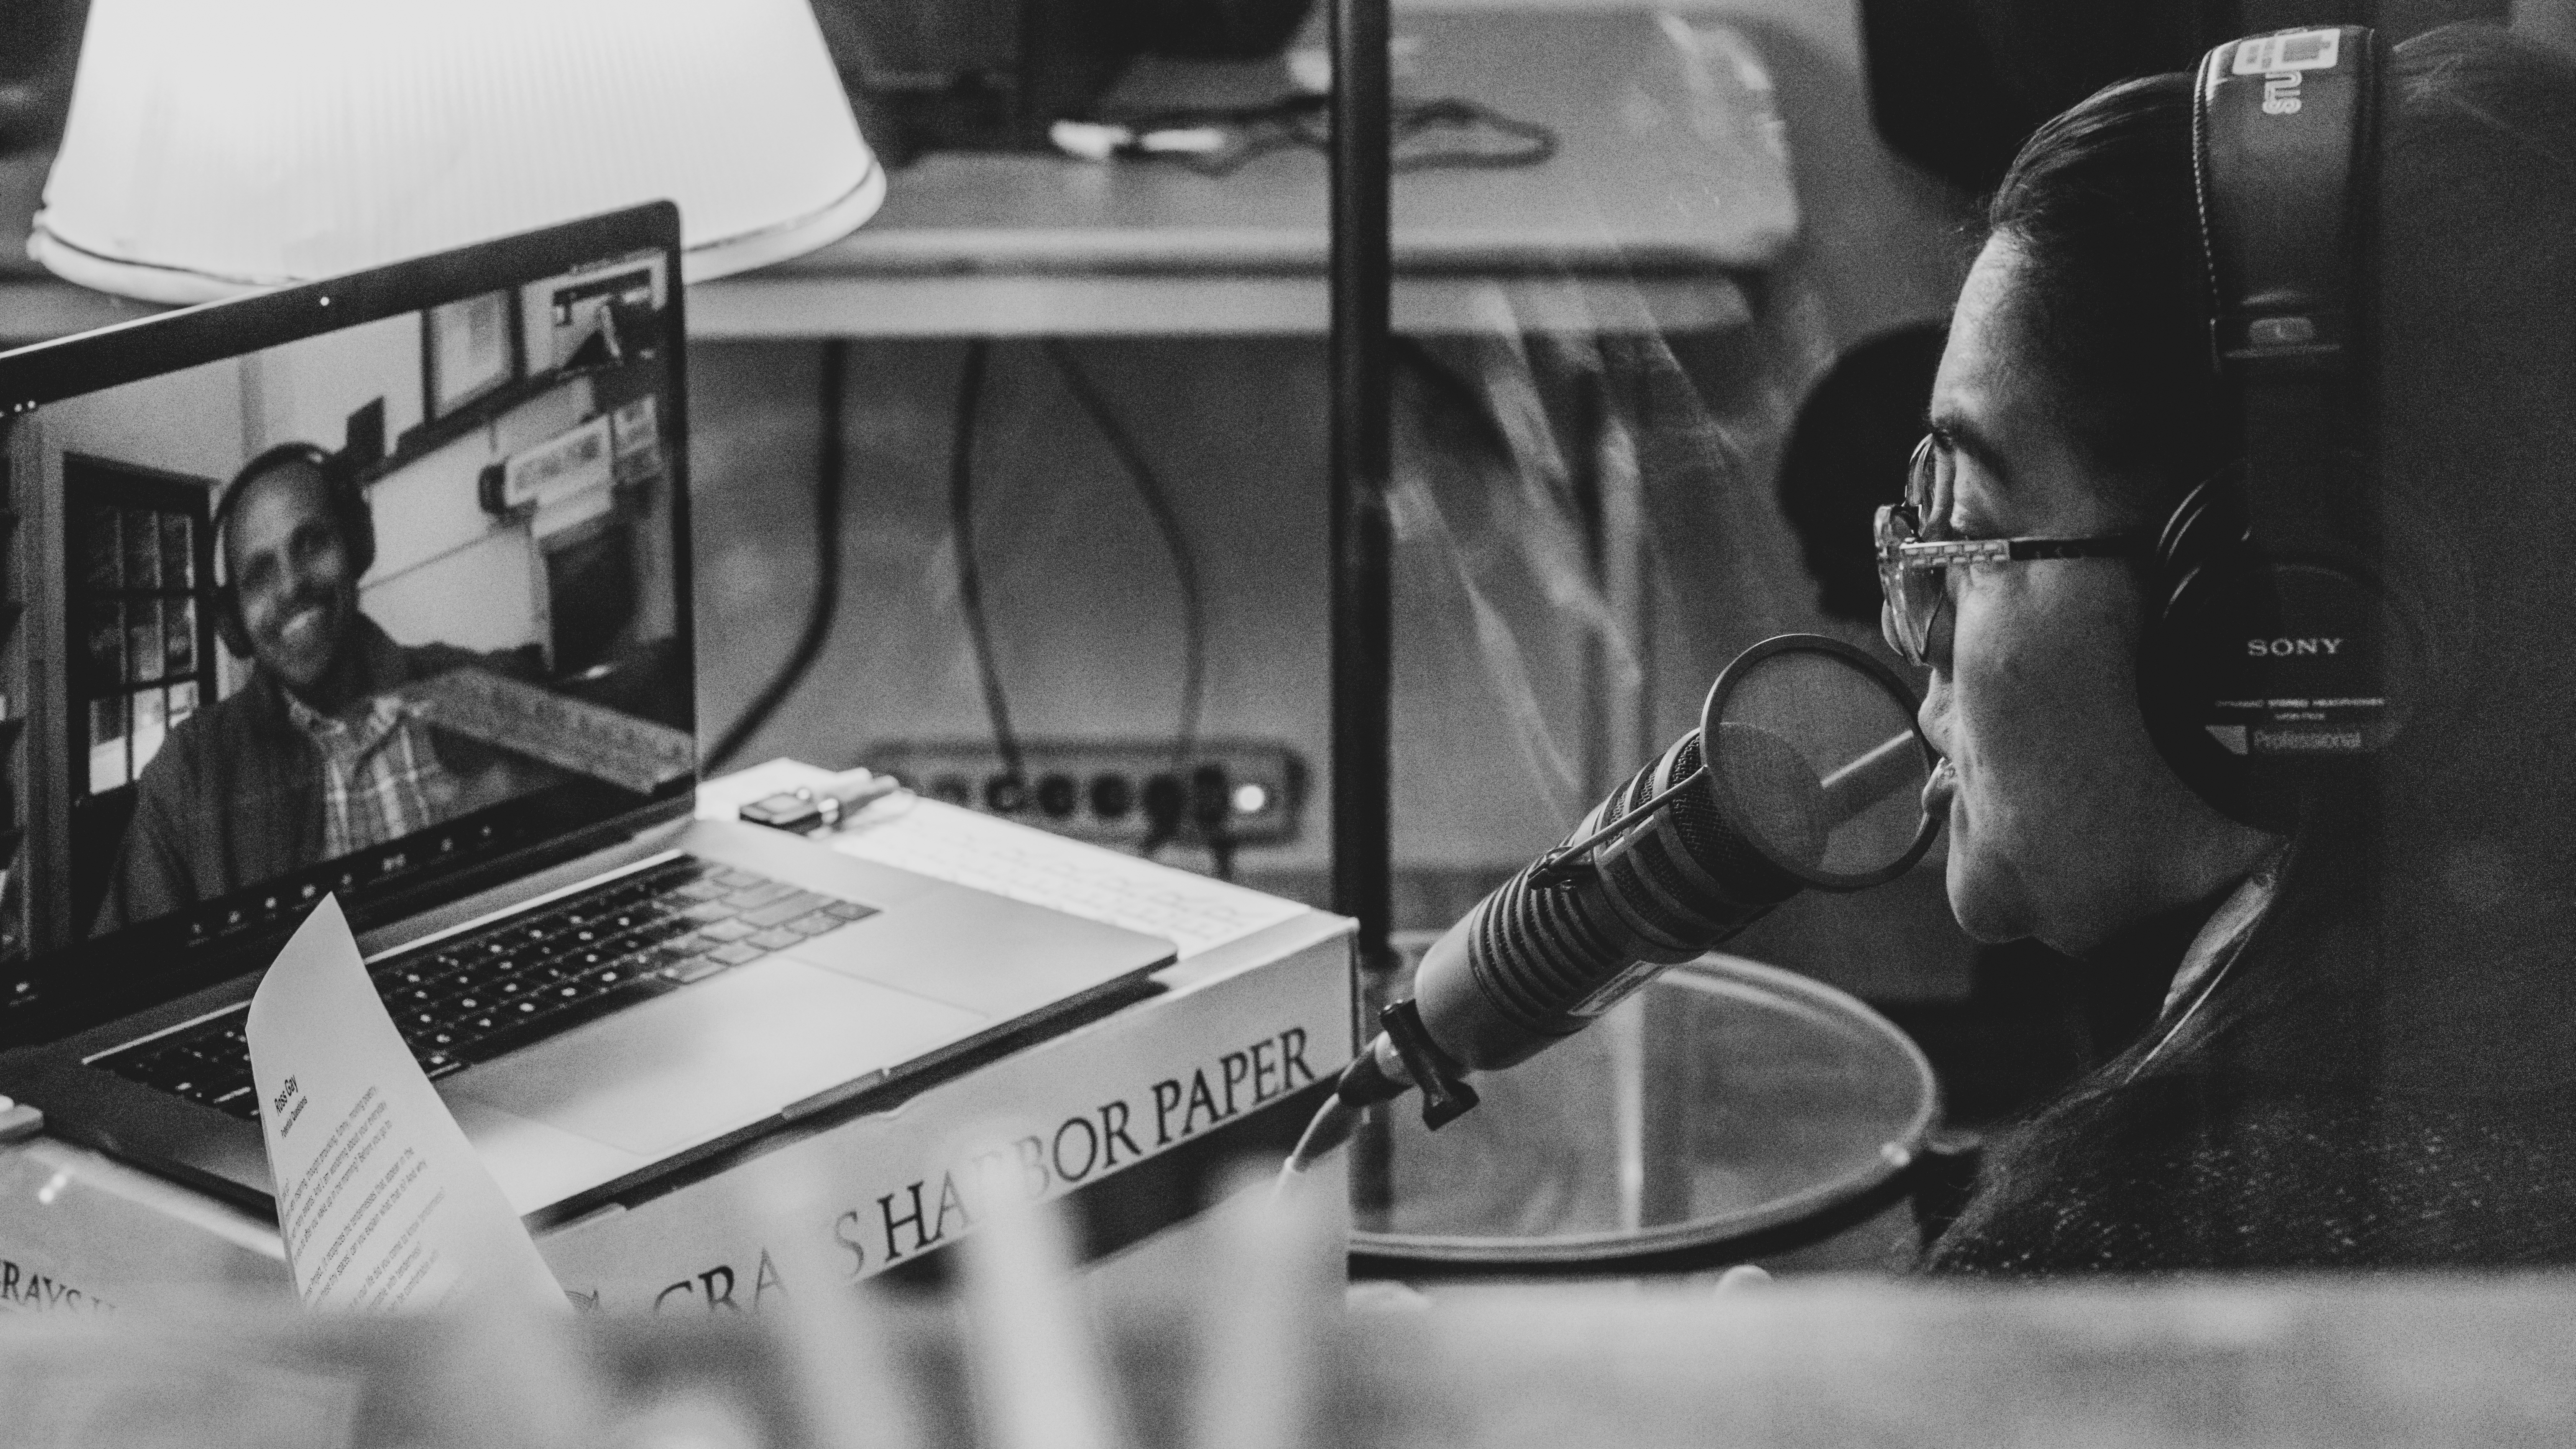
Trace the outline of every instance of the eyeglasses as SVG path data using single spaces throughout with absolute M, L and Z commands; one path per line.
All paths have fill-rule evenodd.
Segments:
M 1948 593 L 1946 570 L 1954 565 L 1977 563 L 2017 563 L 2048 559 L 2137 556 L 2145 551 L 2146 538 L 2136 533 L 2085 538 L 1923 539 L 1925 526 L 1946 526 L 1954 487 L 1955 461 L 1936 435 L 1927 435 L 1916 447 L 1909 464 L 1905 502 L 1880 506 L 1874 519 L 1877 563 L 1886 608 L 1881 622 L 1889 646 L 1913 665 L 1930 665 L 1933 635 Z

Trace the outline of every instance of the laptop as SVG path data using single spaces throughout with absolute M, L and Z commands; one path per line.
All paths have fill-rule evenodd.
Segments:
M 670 1173 L 815 1113 L 860 1111 L 942 1073 L 1150 993 L 1170 942 L 844 855 L 799 837 L 735 821 L 697 821 L 683 308 L 676 208 L 656 204 L 0 354 L 9 639 L 0 648 L 14 853 L 0 889 L 0 1090 L 41 1107 L 52 1130 L 262 1212 L 275 1210 L 241 1027 L 258 976 L 316 901 L 336 892 L 397 1026 L 516 1207 L 542 1225 L 644 1194 Z

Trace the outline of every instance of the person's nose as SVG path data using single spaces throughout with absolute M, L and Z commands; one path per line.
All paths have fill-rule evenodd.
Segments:
M 1945 758 L 1951 754 L 1946 732 L 1950 704 L 1948 670 L 1936 668 L 1930 675 L 1915 719 L 1925 740 Z
M 338 561 L 336 551 L 328 547 L 289 549 L 285 554 L 280 577 L 283 598 L 295 600 L 329 587 Z

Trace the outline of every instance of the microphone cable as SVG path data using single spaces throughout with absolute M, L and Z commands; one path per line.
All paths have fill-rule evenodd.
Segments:
M 1312 1165 L 1347 1141 L 1356 1125 L 1358 1109 L 1351 1107 L 1336 1094 L 1327 1098 L 1302 1133 L 1284 1164 L 1275 1191 L 1285 1191 L 1290 1183 L 1308 1171 Z
M 1395 1099 L 1414 1085 L 1399 1065 L 1392 1070 L 1380 1051 L 1381 1037 L 1362 1050 L 1343 1070 L 1331 1095 L 1319 1107 L 1285 1161 L 1273 1192 L 1286 1192 L 1292 1182 L 1350 1139 L 1365 1108 Z

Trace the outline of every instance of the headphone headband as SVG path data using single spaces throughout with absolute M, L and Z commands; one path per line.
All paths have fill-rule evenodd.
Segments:
M 2211 303 L 2212 362 L 2223 376 L 2255 384 L 2283 374 L 2350 373 L 2362 347 L 2360 290 L 2367 248 L 2363 201 L 2372 189 L 2370 144 L 2377 68 L 2372 32 L 2359 26 L 2277 32 L 2222 44 L 2204 57 L 2196 88 L 2194 114 L 2195 180 Z
M 340 520 L 344 529 L 356 495 L 354 475 L 342 453 L 335 453 L 311 442 L 293 441 L 271 445 L 238 468 L 217 499 L 210 520 L 217 583 L 225 583 L 224 534 L 248 483 L 289 463 L 302 463 L 315 469 L 326 486 L 335 520 Z M 366 541 L 372 558 L 372 536 Z M 353 506 L 363 507 L 362 499 Z

